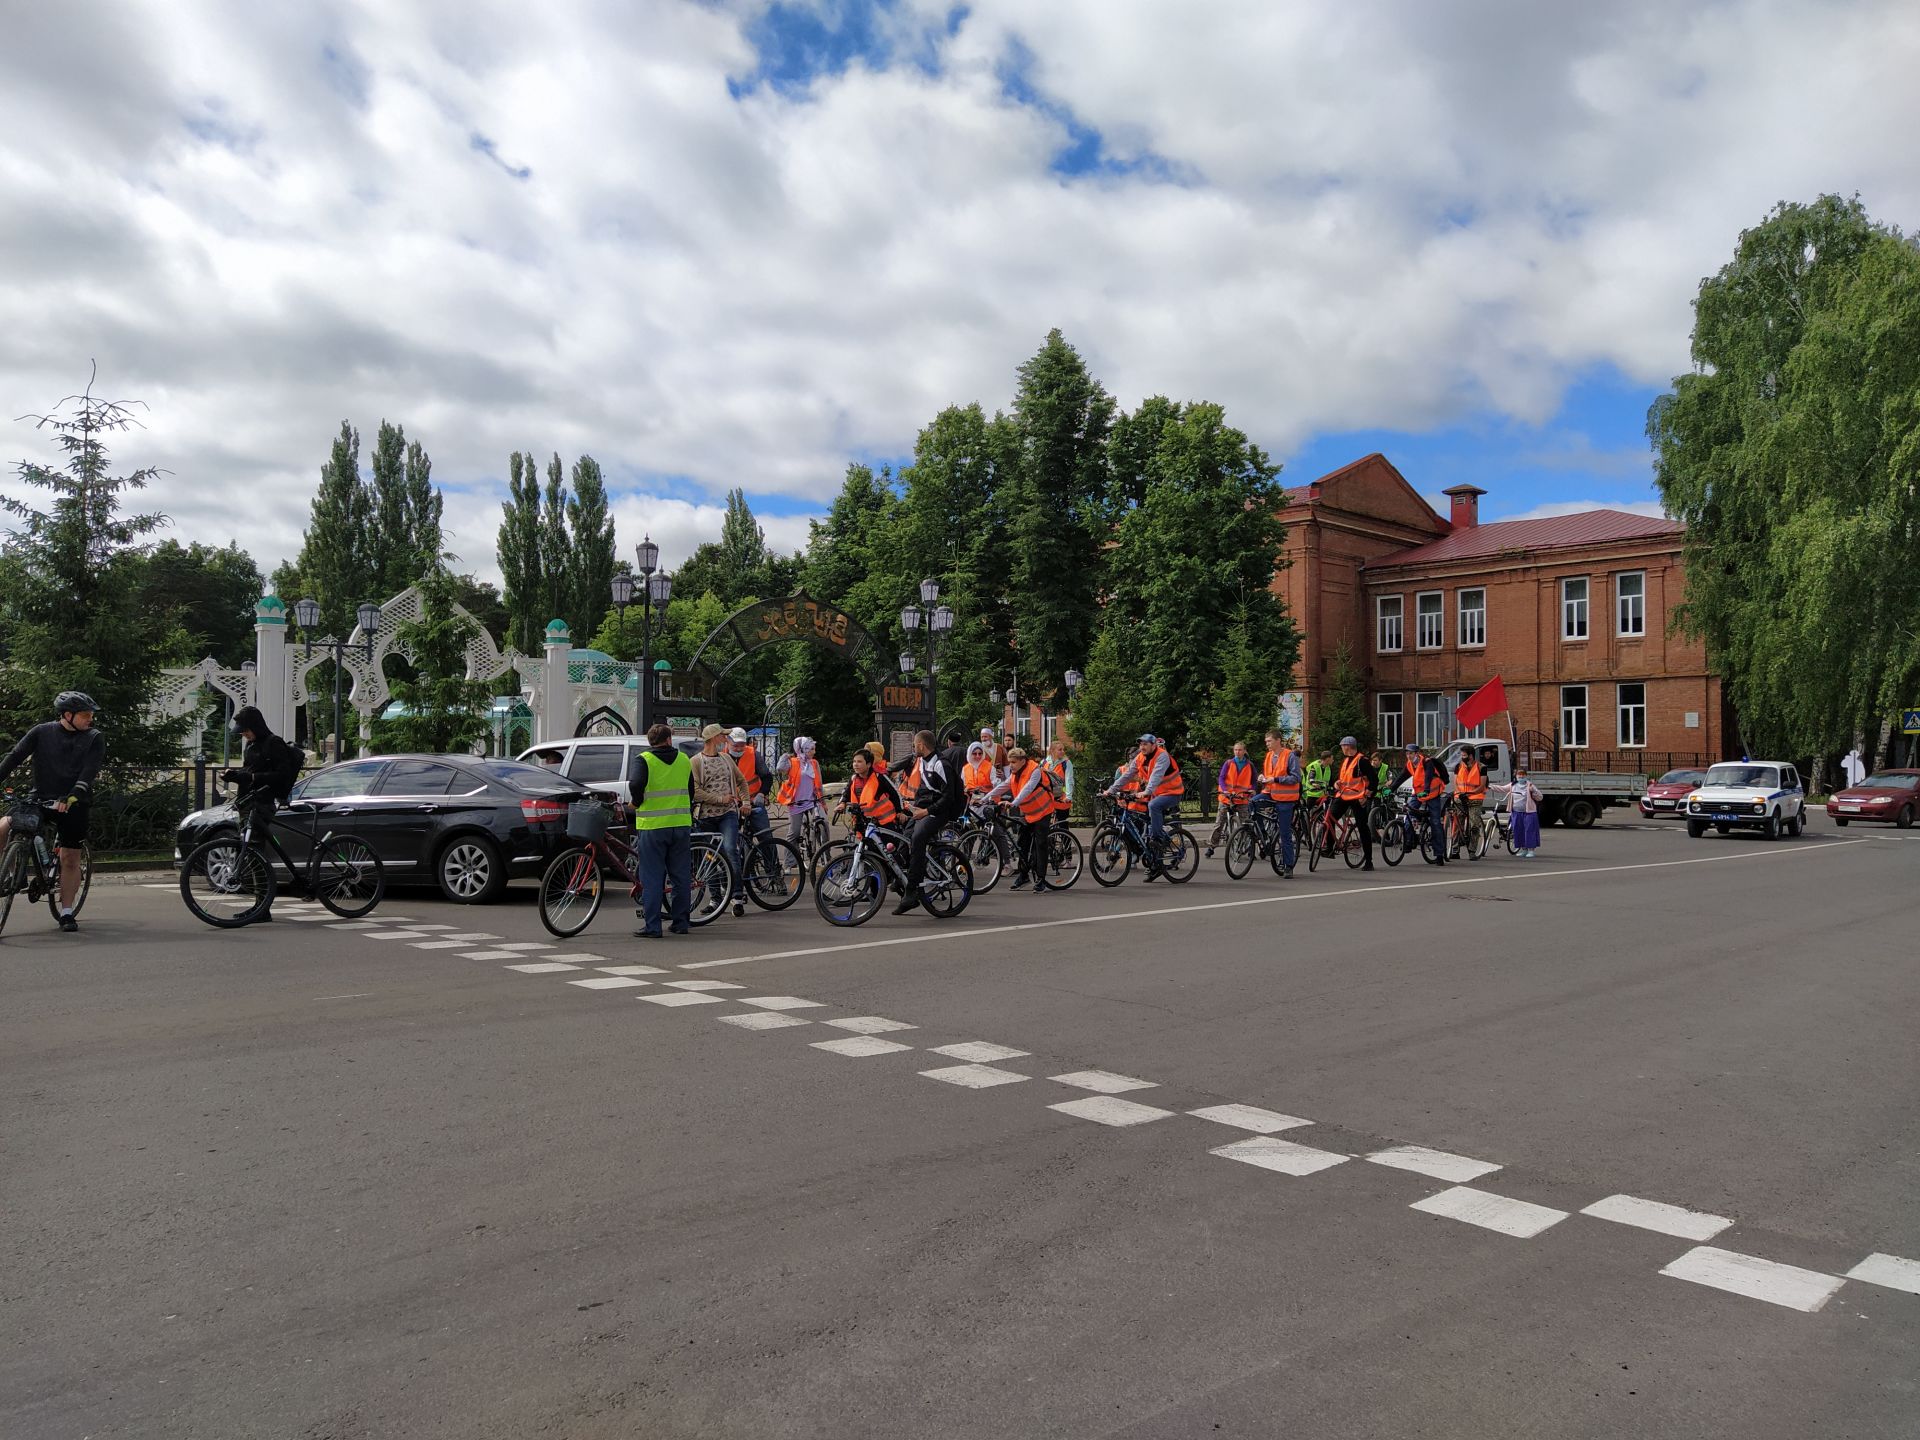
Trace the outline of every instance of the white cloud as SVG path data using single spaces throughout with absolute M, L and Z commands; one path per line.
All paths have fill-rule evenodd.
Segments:
M 913 0 L 888 19 L 939 71 L 854 65 L 799 94 L 727 89 L 755 63 L 741 26 L 765 0 L 699 6 L 671 0 L 227 6 L 75 0 L 18 8 L 0 64 L 0 395 L 17 415 L 71 391 L 97 356 L 106 393 L 150 401 L 152 427 L 120 453 L 173 471 L 154 497 L 190 538 L 241 538 L 269 565 L 296 547 L 316 471 L 339 420 L 403 420 L 448 483 L 452 549 L 487 572 L 508 451 L 594 453 L 620 483 L 622 548 L 647 524 L 674 546 L 717 534 L 718 507 L 641 496 L 776 492 L 825 504 L 851 453 L 899 454 L 941 405 L 1007 397 L 1013 367 L 1057 323 L 1127 403 L 1153 391 L 1220 399 L 1257 440 L 1282 455 L 1316 430 L 1435 427 L 1485 409 L 1531 424 L 1551 416 L 1570 374 L 1602 362 L 1645 384 L 1684 369 L 1692 290 L 1775 200 L 1857 190 L 1880 218 L 1910 225 L 1920 213 L 1920 179 L 1899 136 L 1920 133 L 1920 10 L 1903 0 L 1781 0 L 1520 7 L 1483 0 L 1299 8 L 1252 0 L 1174 7 L 1092 0 L 977 0 L 949 38 L 946 0 Z M 1068 139 L 1059 108 L 1102 131 L 1116 161 L 1154 157 L 1183 183 L 1112 173 L 1063 180 L 1048 165 Z M 1000 77 L 1017 44 L 1052 112 L 1008 100 Z M 767 523 L 797 544 L 803 520 Z M 13 453 L 39 453 L 22 426 Z

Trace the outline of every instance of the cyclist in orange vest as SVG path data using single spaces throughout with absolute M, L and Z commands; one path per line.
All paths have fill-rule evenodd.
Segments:
M 792 744 L 793 754 L 782 761 L 781 780 L 775 799 L 788 811 L 788 839 L 798 845 L 805 814 L 823 804 L 822 775 L 816 756 L 815 742 L 809 737 L 796 737 Z
M 1217 778 L 1218 815 L 1204 850 L 1205 859 L 1212 857 L 1231 814 L 1244 811 L 1255 795 L 1254 770 L 1245 742 L 1235 741 L 1230 755 L 1221 765 Z
M 1281 878 L 1291 878 L 1296 857 L 1293 827 L 1295 810 L 1302 794 L 1302 774 L 1300 756 L 1287 745 L 1284 732 L 1272 728 L 1265 736 L 1266 751 L 1260 768 L 1259 793 L 1254 804 L 1273 807 L 1278 825 L 1281 854 Z
M 897 791 L 889 778 L 876 768 L 874 756 L 866 748 L 855 752 L 852 761 L 852 774 L 844 798 L 834 813 L 836 818 L 843 812 L 857 807 L 865 821 L 887 828 L 896 828 L 903 812 Z
M 1008 775 L 988 791 L 986 799 L 993 802 L 1004 796 L 1009 798 L 1021 821 L 1018 870 L 1010 889 L 1019 890 L 1031 883 L 1036 894 L 1055 888 L 1046 882 L 1045 838 L 1051 827 L 1054 803 L 1050 779 L 1044 766 L 1030 757 L 1022 747 L 1016 746 L 1008 752 Z
M 1373 870 L 1372 839 L 1367 821 L 1367 809 L 1378 782 L 1376 770 L 1368 756 L 1360 749 L 1356 738 L 1350 735 L 1341 739 L 1341 755 L 1334 762 L 1332 798 L 1327 806 L 1323 823 L 1328 834 L 1332 834 L 1337 821 L 1350 814 L 1354 819 L 1364 850 L 1363 870 Z
M 1464 821 L 1461 833 L 1463 838 L 1473 833 L 1473 829 L 1481 824 L 1488 787 L 1486 770 L 1495 752 L 1484 750 L 1477 754 L 1464 752 L 1454 771 L 1453 784 L 1454 795 L 1463 812 Z M 1457 845 L 1452 852 L 1452 858 L 1459 858 L 1460 850 Z
M 962 769 L 961 780 L 970 801 L 979 799 L 993 784 L 993 768 L 984 746 L 977 741 L 968 745 L 967 762 Z
M 1054 826 L 1065 829 L 1068 825 L 1072 804 L 1073 762 L 1067 757 L 1065 742 L 1057 739 L 1050 743 L 1048 760 L 1042 762 L 1048 773 L 1054 800 Z
M 1419 744 L 1411 742 L 1406 745 L 1406 763 L 1391 782 L 1396 791 L 1402 782 L 1410 783 L 1413 810 L 1432 832 L 1434 856 L 1430 863 L 1445 865 L 1447 844 L 1444 811 L 1447 798 L 1447 779 L 1441 765 L 1425 757 Z

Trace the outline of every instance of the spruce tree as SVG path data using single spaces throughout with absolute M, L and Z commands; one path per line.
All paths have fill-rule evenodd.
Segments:
M 1375 735 L 1367 707 L 1364 683 L 1347 644 L 1343 641 L 1336 650 L 1330 685 L 1324 697 L 1314 708 L 1311 729 L 1314 750 L 1336 749 L 1345 736 L 1354 735 L 1363 751 L 1372 751 Z
M 616 559 L 615 529 L 601 468 L 591 455 L 582 455 L 572 469 L 573 494 L 566 505 L 571 544 L 567 569 L 572 604 L 566 613 L 574 635 L 585 637 L 596 633 L 611 604 L 610 588 Z

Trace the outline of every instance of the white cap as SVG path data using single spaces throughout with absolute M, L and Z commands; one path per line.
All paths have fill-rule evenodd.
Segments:
M 733 743 L 746 743 L 749 738 L 748 733 L 744 728 L 735 726 L 729 733 L 729 740 Z

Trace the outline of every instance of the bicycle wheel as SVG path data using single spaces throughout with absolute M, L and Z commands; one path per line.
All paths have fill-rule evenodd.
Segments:
M 1047 885 L 1062 889 L 1070 888 L 1076 883 L 1084 864 L 1084 852 L 1079 840 L 1064 828 L 1056 828 L 1047 836 L 1045 856 Z
M 1468 858 L 1476 860 L 1484 857 L 1488 848 L 1488 835 L 1484 822 L 1470 825 L 1466 831 L 1465 847 Z
M 1378 846 L 1382 859 L 1390 866 L 1397 866 L 1407 853 L 1408 841 L 1405 822 L 1397 815 L 1382 832 L 1378 833 Z
M 1365 855 L 1359 821 L 1350 819 L 1343 824 L 1341 838 L 1341 853 L 1346 865 L 1350 868 L 1359 868 L 1363 862 Z
M 1435 828 L 1431 823 L 1425 823 L 1418 826 L 1418 846 L 1423 860 L 1429 863 L 1437 863 L 1440 855 L 1439 845 L 1444 844 L 1444 838 L 1437 839 Z
M 971 867 L 963 854 L 954 847 L 936 842 L 928 847 L 925 873 L 919 892 L 923 905 L 931 916 L 941 919 L 951 918 L 961 913 L 969 903 L 972 893 Z
M 1132 853 L 1125 837 L 1117 827 L 1110 823 L 1103 823 L 1094 833 L 1088 847 L 1093 878 L 1101 887 L 1111 888 L 1120 884 L 1125 880 L 1132 864 Z
M 558 854 L 543 871 L 538 898 L 538 910 L 543 926 L 556 937 L 569 938 L 586 929 L 596 915 L 604 894 L 604 881 L 596 853 L 587 847 L 576 847 Z
M 1003 874 L 1003 858 L 992 832 L 983 828 L 970 828 L 961 837 L 957 848 L 967 861 L 972 873 L 974 894 L 990 893 L 997 885 Z
M 278 888 L 273 868 L 259 850 L 243 845 L 237 836 L 218 837 L 200 844 L 187 858 L 181 871 L 180 890 L 188 909 L 200 920 L 217 928 L 237 928 L 253 923 L 268 911 Z
M 1322 843 L 1326 833 L 1326 826 L 1324 822 L 1317 822 L 1311 829 L 1306 842 L 1306 855 L 1310 874 L 1316 871 L 1322 852 Z
M 1515 841 L 1512 817 L 1509 816 L 1506 824 L 1501 826 L 1501 842 L 1509 855 L 1518 855 L 1519 847 Z M 1496 820 L 1496 824 L 1500 823 Z
M 313 895 L 327 910 L 346 919 L 357 919 L 371 912 L 384 896 L 384 866 L 369 844 L 358 837 L 331 835 L 323 838 L 314 852 L 311 869 Z
M 688 910 L 689 926 L 699 928 L 709 924 L 727 909 L 733 898 L 736 877 L 730 860 L 722 844 L 714 837 L 695 837 L 692 846 L 692 891 Z M 672 887 L 670 879 L 665 888 L 669 915 L 671 911 Z
M 83 842 L 78 848 L 82 858 L 82 872 L 73 907 L 73 913 L 78 916 L 89 893 L 92 873 L 90 844 Z M 50 913 L 57 922 L 60 916 L 59 889 L 58 883 L 61 870 L 57 851 L 53 870 L 54 882 L 47 895 L 47 901 Z
M 1200 847 L 1198 841 L 1179 824 L 1167 826 L 1166 841 L 1159 857 L 1163 871 L 1170 882 L 1183 885 L 1192 879 L 1198 868 Z
M 1237 880 L 1242 879 L 1250 872 L 1258 850 L 1258 834 L 1255 826 L 1237 826 L 1228 840 L 1223 861 L 1225 870 L 1229 877 Z
M 814 877 L 814 895 L 817 912 L 829 923 L 839 927 L 855 927 L 865 923 L 879 910 L 886 893 L 886 880 L 879 867 L 863 848 L 843 840 L 822 850 Z
M 744 885 L 748 899 L 765 911 L 780 911 L 790 907 L 799 897 L 805 887 L 806 872 L 798 850 L 791 842 L 777 838 L 754 841 L 749 847 Z
M 25 884 L 26 846 L 19 838 L 11 838 L 0 858 L 0 931 L 3 931 L 16 893 Z

